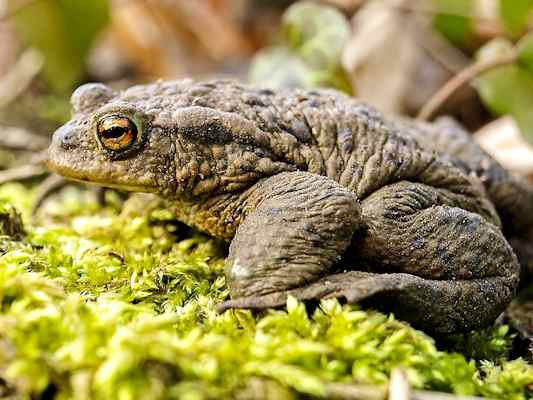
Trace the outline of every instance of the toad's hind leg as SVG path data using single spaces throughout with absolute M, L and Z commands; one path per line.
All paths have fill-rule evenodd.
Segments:
M 448 332 L 471 329 L 485 325 L 494 320 L 510 301 L 518 283 L 519 267 L 516 257 L 499 228 L 475 213 L 458 207 L 461 198 L 445 190 L 432 188 L 419 183 L 401 182 L 380 189 L 362 202 L 362 214 L 367 226 L 366 231 L 356 244 L 359 256 L 367 262 L 369 272 L 387 273 L 387 275 L 372 277 L 373 289 L 378 292 L 381 284 L 383 293 L 395 294 L 398 314 L 429 330 Z M 347 297 L 359 301 L 362 296 L 353 287 L 347 291 Z

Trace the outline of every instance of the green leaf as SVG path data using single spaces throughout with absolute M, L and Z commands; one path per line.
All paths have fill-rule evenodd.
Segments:
M 432 0 L 437 11 L 433 21 L 435 28 L 439 31 L 452 43 L 458 47 L 468 47 L 473 35 L 473 24 L 471 16 L 474 11 L 474 2 L 471 0 Z
M 271 88 L 286 87 L 312 87 L 312 82 L 311 78 L 312 72 L 299 57 L 292 53 L 288 48 L 280 47 L 267 48 L 257 53 L 250 64 L 249 77 L 250 82 Z
M 64 93 L 70 91 L 79 81 L 85 73 L 85 62 L 90 48 L 96 35 L 106 24 L 109 18 L 108 0 L 40 0 L 29 4 L 24 7 L 16 14 L 15 21 L 16 28 L 27 44 L 36 48 L 42 52 L 45 58 L 44 75 L 52 90 L 57 93 Z
M 309 2 L 299 2 L 288 8 L 283 17 L 282 26 L 282 36 L 280 45 L 260 51 L 252 61 L 249 74 L 250 82 L 271 88 L 288 87 L 332 87 L 350 94 L 352 93 L 352 88 L 348 78 L 340 63 L 343 50 L 350 34 L 350 26 L 343 14 L 331 7 Z
M 518 62 L 520 66 L 526 69 L 533 74 L 533 33 L 529 33 L 520 40 L 516 45 Z
M 529 70 L 522 68 L 517 64 L 507 66 L 503 66 L 487 72 L 481 76 L 476 81 L 476 87 L 480 95 L 482 100 L 491 111 L 497 115 L 509 115 L 513 116 L 526 139 L 533 143 L 533 76 Z M 480 49 L 477 56 L 478 60 L 483 62 L 487 62 L 497 57 L 505 56 L 514 50 L 511 43 L 503 39 L 495 39 Z
M 306 64 L 302 58 L 295 54 L 289 49 L 283 46 L 267 48 L 258 52 L 252 60 L 248 75 L 249 82 L 265 87 L 272 88 L 278 88 L 297 87 L 302 88 L 325 87 L 332 87 L 352 95 L 352 87 L 344 70 L 339 66 L 332 70 L 324 70 L 316 69 Z
M 516 37 L 523 33 L 527 27 L 529 17 L 533 4 L 533 0 L 499 0 L 500 15 L 508 32 L 511 36 Z
M 342 51 L 350 33 L 350 26 L 344 15 L 334 8 L 311 2 L 299 2 L 290 7 L 283 16 L 282 25 L 282 30 L 286 43 L 301 56 L 307 63 L 316 68 L 325 69 L 330 69 L 338 64 Z

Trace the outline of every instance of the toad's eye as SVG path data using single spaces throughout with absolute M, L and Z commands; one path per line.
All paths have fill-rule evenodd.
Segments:
M 137 142 L 138 138 L 138 130 L 136 125 L 128 117 L 119 116 L 113 115 L 115 116 L 108 116 L 103 118 L 98 122 L 97 127 L 98 138 L 103 147 L 112 151 L 121 151 L 129 148 Z

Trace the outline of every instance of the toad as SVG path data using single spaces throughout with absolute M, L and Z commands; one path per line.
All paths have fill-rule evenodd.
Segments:
M 230 308 L 264 309 L 285 304 L 288 294 L 303 300 L 337 297 L 349 303 L 363 302 L 395 312 L 397 316 L 426 331 L 441 333 L 466 331 L 490 324 L 510 303 L 519 282 L 520 264 L 507 238 L 524 238 L 533 222 L 533 190 L 523 181 L 511 175 L 477 146 L 460 126 L 447 120 L 428 125 L 405 119 L 388 118 L 361 101 L 330 90 L 270 90 L 251 87 L 228 81 L 195 82 L 183 79 L 136 86 L 117 92 L 102 84 L 84 84 L 72 94 L 72 119 L 55 132 L 49 151 L 48 168 L 70 179 L 125 190 L 155 193 L 173 202 L 178 220 L 230 243 L 225 274 L 232 298 L 218 306 L 221 311 Z

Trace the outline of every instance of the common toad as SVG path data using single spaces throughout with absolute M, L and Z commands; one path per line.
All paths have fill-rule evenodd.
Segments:
M 72 94 L 73 118 L 55 132 L 49 152 L 49 169 L 71 179 L 122 189 L 156 193 L 175 202 L 177 219 L 230 243 L 226 272 L 231 298 L 219 306 L 221 310 L 229 308 L 264 308 L 284 305 L 288 294 L 304 300 L 338 296 L 350 303 L 363 301 L 392 310 L 400 317 L 427 331 L 447 333 L 479 328 L 493 321 L 511 300 L 519 281 L 519 263 L 503 232 L 510 237 L 521 238 L 533 224 L 533 192 L 527 183 L 511 176 L 479 148 L 459 126 L 444 120 L 432 125 L 384 116 L 364 103 L 331 90 L 265 90 L 225 81 L 199 82 L 184 80 L 141 85 L 117 92 L 101 84 L 85 84 Z

